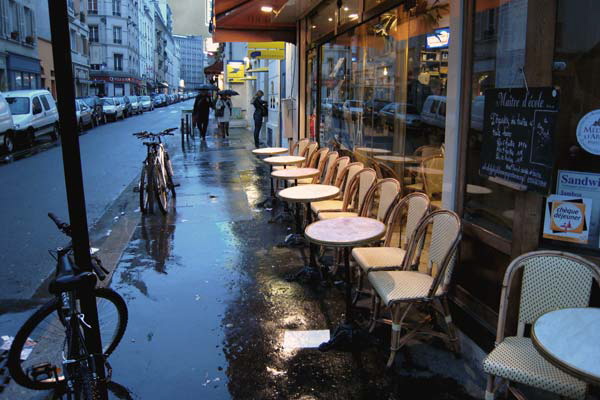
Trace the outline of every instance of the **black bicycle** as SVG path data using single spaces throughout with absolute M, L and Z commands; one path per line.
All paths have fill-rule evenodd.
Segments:
M 95 370 L 96 360 L 101 357 L 107 369 L 107 381 L 110 380 L 111 368 L 106 360 L 115 349 L 123 337 L 128 320 L 128 313 L 125 301 L 119 294 L 108 288 L 96 288 L 97 279 L 104 280 L 108 273 L 96 256 L 92 256 L 93 272 L 81 271 L 73 261 L 72 244 L 64 248 L 59 248 L 52 254 L 57 262 L 55 276 L 48 287 L 54 298 L 42 306 L 25 322 L 16 335 L 9 351 L 7 363 L 10 374 L 17 383 L 30 389 L 41 390 L 53 389 L 60 393 L 66 393 L 67 399 L 97 399 L 97 386 L 101 383 Z M 94 295 L 98 311 L 99 328 L 103 345 L 101 354 L 93 354 L 88 351 L 85 338 L 86 331 L 92 328 L 81 309 L 80 298 L 91 290 Z M 49 216 L 64 234 L 71 236 L 71 227 L 49 212 Z
M 153 211 L 153 205 L 155 198 L 163 215 L 167 213 L 167 206 L 169 193 L 175 198 L 175 185 L 173 179 L 173 171 L 169 155 L 161 141 L 161 137 L 168 135 L 173 136 L 172 132 L 179 128 L 170 128 L 157 133 L 153 133 L 145 131 L 132 134 L 138 138 L 146 140 L 142 143 L 147 146 L 147 156 L 143 163 L 139 186 L 140 204 L 140 208 L 143 214 Z

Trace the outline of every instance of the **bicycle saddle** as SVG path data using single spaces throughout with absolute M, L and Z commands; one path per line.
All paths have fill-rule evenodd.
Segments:
M 56 295 L 63 292 L 86 288 L 93 288 L 95 285 L 97 280 L 96 275 L 89 271 L 76 274 L 74 274 L 74 269 L 69 257 L 66 254 L 59 257 L 57 275 L 55 279 L 50 282 L 49 287 L 49 292 Z

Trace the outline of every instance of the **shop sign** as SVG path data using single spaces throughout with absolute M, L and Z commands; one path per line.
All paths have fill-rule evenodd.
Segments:
M 485 99 L 481 156 L 480 175 L 488 177 L 493 181 L 521 191 L 534 191 L 545 195 L 549 192 L 555 158 L 554 149 L 554 138 L 559 106 L 559 92 L 550 86 L 543 88 L 507 88 L 486 90 Z
M 543 238 L 572 242 L 582 244 L 587 244 L 589 235 L 592 204 L 592 200 L 587 198 L 580 198 L 557 195 L 550 195 L 547 200 L 547 204 L 544 226 Z
M 557 195 L 564 196 L 570 198 L 589 199 L 590 203 L 589 208 L 591 218 L 588 218 L 589 225 L 589 247 L 596 248 L 600 247 L 600 174 L 584 172 L 563 170 L 558 170 L 556 191 Z
M 226 66 L 227 78 L 227 83 L 243 83 L 244 81 L 243 79 L 245 75 L 245 66 L 243 62 L 239 61 L 229 61 Z
M 248 49 L 247 55 L 249 58 L 258 59 L 283 60 L 285 59 L 285 50 L 266 50 Z
M 578 142 L 583 149 L 589 153 L 596 155 L 600 155 L 600 110 L 595 110 L 588 113 L 579 121 L 576 133 Z
M 278 42 L 249 42 L 248 45 L 248 49 L 266 49 L 264 50 L 273 49 L 285 49 L 285 42 L 280 41 Z

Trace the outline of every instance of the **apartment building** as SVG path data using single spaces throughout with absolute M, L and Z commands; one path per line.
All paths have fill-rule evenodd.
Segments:
M 138 4 L 139 28 L 139 50 L 140 72 L 142 83 L 142 89 L 143 93 L 151 93 L 154 89 L 154 51 L 156 44 L 155 26 L 154 17 L 154 5 L 152 0 L 139 0 Z
M 204 68 L 205 66 L 205 55 L 203 49 L 204 37 L 191 35 L 172 35 L 179 46 L 180 62 L 180 76 L 184 83 L 185 90 L 195 90 L 199 88 L 199 86 L 205 82 Z

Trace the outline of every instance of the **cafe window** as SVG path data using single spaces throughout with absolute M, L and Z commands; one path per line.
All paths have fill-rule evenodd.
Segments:
M 341 6 L 338 11 L 339 17 L 339 24 L 342 25 L 346 23 L 356 23 L 359 19 L 360 12 L 359 8 L 359 4 L 358 0 L 345 0 L 341 2 Z
M 318 82 L 317 84 L 318 73 L 317 54 L 316 49 L 313 49 L 308 52 L 307 63 L 307 75 L 306 94 L 307 98 L 306 111 L 306 125 L 308 133 L 307 137 L 314 139 L 316 134 L 318 120 L 317 117 L 317 102 Z
M 544 246 L 575 248 L 586 251 L 592 252 L 600 247 L 600 82 L 597 77 L 600 66 L 600 29 L 595 20 L 600 13 L 600 2 L 593 0 L 558 0 L 553 77 L 553 84 L 560 89 L 560 107 L 555 136 L 556 150 L 556 168 L 555 179 L 549 193 L 563 195 L 561 199 L 580 206 L 583 198 L 584 210 L 579 230 L 577 223 L 557 224 L 562 226 L 566 234 L 554 230 L 544 222 Z M 543 214 L 549 219 L 551 213 L 552 205 L 547 203 Z
M 308 19 L 308 26 L 307 24 L 308 36 L 311 41 L 315 41 L 327 34 L 334 32 L 335 22 L 336 2 L 332 0 L 329 1 L 325 1 L 318 11 Z
M 321 143 L 338 143 L 341 148 L 353 151 L 356 159 L 368 165 L 382 165 L 382 175 L 398 179 L 408 190 L 427 191 L 436 205 L 440 203 L 443 174 L 443 144 L 445 140 L 445 108 L 448 65 L 449 25 L 449 5 L 445 3 L 444 12 L 426 19 L 415 10 L 399 6 L 343 33 L 321 46 L 320 91 Z M 427 163 L 428 177 L 421 175 L 421 163 Z M 431 179 L 427 189 L 423 179 Z
M 464 219 L 508 240 L 512 240 L 512 229 L 515 212 L 515 190 L 488 178 L 480 174 L 484 122 L 485 90 L 497 88 L 524 88 L 523 74 L 520 68 L 524 65 L 526 36 L 527 1 L 519 0 L 476 0 L 475 5 L 472 73 L 471 80 L 471 110 L 467 149 L 466 182 L 464 197 Z

